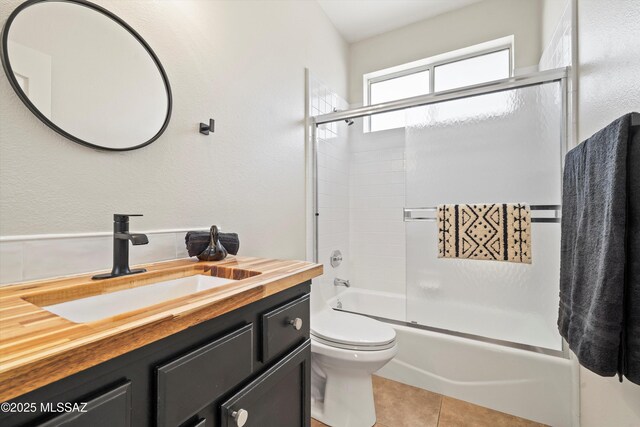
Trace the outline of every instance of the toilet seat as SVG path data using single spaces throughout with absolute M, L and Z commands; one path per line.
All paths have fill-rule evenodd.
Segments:
M 312 316 L 311 328 L 310 332 L 313 340 L 335 348 L 364 351 L 375 351 L 389 349 L 395 345 L 396 332 L 393 328 L 385 324 L 364 316 L 336 311 L 329 309 Z

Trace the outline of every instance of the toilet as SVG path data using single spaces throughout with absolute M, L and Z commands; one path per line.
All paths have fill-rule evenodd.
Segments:
M 364 316 L 332 310 L 324 300 L 319 305 L 320 293 L 315 291 L 316 302 L 312 292 L 312 300 L 311 327 L 311 349 L 312 355 L 311 378 L 312 417 L 332 427 L 372 427 L 376 421 L 372 382 L 372 374 L 389 362 L 397 353 L 396 334 L 394 329 L 386 324 Z

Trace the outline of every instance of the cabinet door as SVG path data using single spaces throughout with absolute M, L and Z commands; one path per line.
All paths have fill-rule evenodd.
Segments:
M 126 383 L 107 392 L 85 401 L 86 405 L 82 409 L 87 412 L 74 411 L 65 413 L 37 426 L 42 427 L 55 427 L 59 426 L 70 427 L 131 427 L 131 382 Z
M 157 426 L 162 427 L 173 427 L 181 424 L 203 408 L 250 376 L 253 368 L 253 325 L 249 324 L 223 337 L 196 349 L 176 359 L 157 368 Z
M 310 427 L 310 341 L 306 340 L 303 344 L 287 355 L 267 371 L 237 393 L 221 406 L 221 427 Z
M 309 294 L 269 311 L 261 316 L 262 334 L 262 342 L 261 361 L 266 363 L 283 355 L 288 351 L 309 338 L 309 329 L 310 311 L 309 306 L 310 298 Z

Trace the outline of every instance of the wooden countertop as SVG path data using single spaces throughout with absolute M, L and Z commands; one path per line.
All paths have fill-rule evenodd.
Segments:
M 8 400 L 203 322 L 284 290 L 322 274 L 322 265 L 307 262 L 243 257 L 229 257 L 221 262 L 198 262 L 189 258 L 146 265 L 148 272 L 99 281 L 91 280 L 91 275 L 85 275 L 11 285 L 0 287 L 0 402 Z M 197 274 L 209 274 L 239 281 L 131 312 L 89 323 L 74 323 L 38 307 Z

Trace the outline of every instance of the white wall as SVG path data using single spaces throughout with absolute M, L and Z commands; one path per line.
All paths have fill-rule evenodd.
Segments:
M 640 111 L 640 42 L 640 6 L 637 0 L 578 0 L 578 29 L 579 95 L 578 100 L 579 140 L 585 139 L 618 117 L 630 111 Z M 640 427 L 640 387 L 627 381 L 621 385 L 616 378 L 602 378 L 581 367 L 581 427 L 600 427 L 604 426 L 627 427 Z
M 544 0 L 542 10 L 541 37 L 543 50 L 539 64 L 539 70 L 544 70 L 563 67 L 571 65 L 572 61 L 572 14 L 571 1 L 567 0 Z
M 550 43 L 567 5 L 569 4 L 569 0 L 539 0 L 541 3 L 541 25 L 540 29 L 541 45 L 542 49 L 545 49 Z
M 344 97 L 347 87 L 348 47 L 316 3 L 311 1 L 210 1 L 202 0 L 132 1 L 100 0 L 96 1 L 125 20 L 144 37 L 160 58 L 170 79 L 175 106 L 169 128 L 159 140 L 140 150 L 122 153 L 99 152 L 80 146 L 54 133 L 31 114 L 14 93 L 5 77 L 0 77 L 0 236 L 60 233 L 110 232 L 113 212 L 146 214 L 132 222 L 132 230 L 191 228 L 220 224 L 224 230 L 240 232 L 242 255 L 293 258 L 305 258 L 305 216 L 304 67 L 308 67 Z M 22 245 L 14 245 L 2 259 L 2 273 L 22 277 L 31 266 L 23 264 Z M 197 125 L 210 117 L 216 118 L 216 132 L 208 137 L 198 134 Z M 21 0 L 0 0 L 0 19 L 4 21 Z M 108 268 L 111 262 L 109 256 L 100 264 Z M 53 258 L 56 254 L 44 252 L 39 257 Z M 78 253 L 78 244 L 66 254 Z
M 405 174 L 404 170 L 405 142 L 405 129 L 395 129 L 366 133 L 362 132 L 363 119 L 357 119 L 350 130 L 350 233 L 351 256 L 349 260 L 352 281 L 354 286 L 371 290 L 395 293 L 405 295 L 406 289 L 405 226 L 402 215 L 402 210 L 405 205 Z
M 515 38 L 515 67 L 521 69 L 537 65 L 541 55 L 540 24 L 541 3 L 537 0 L 485 0 L 478 3 L 422 21 L 352 44 L 350 53 L 349 88 L 349 101 L 353 104 L 363 103 L 362 88 L 362 80 L 363 74 L 466 47 L 513 34 Z

